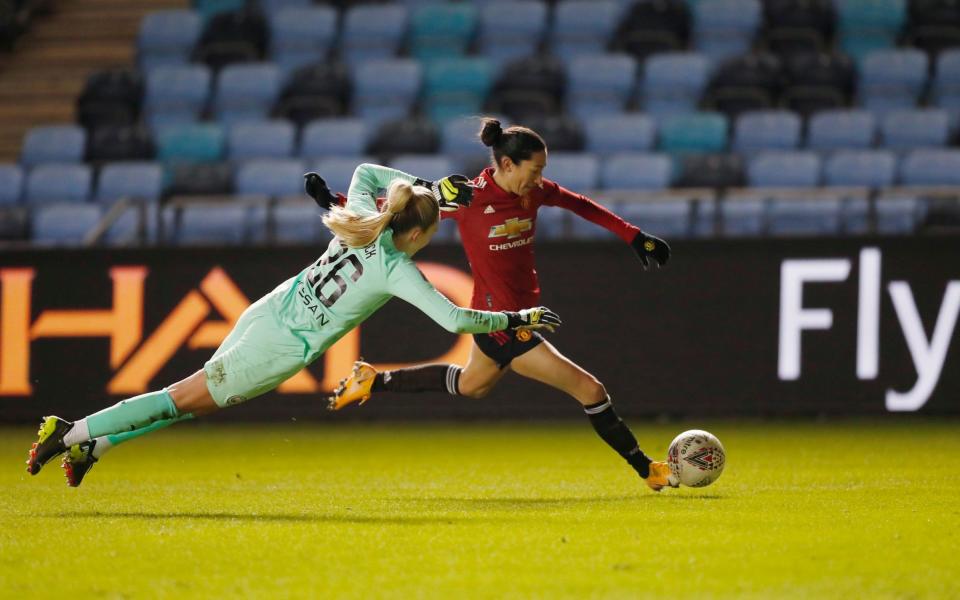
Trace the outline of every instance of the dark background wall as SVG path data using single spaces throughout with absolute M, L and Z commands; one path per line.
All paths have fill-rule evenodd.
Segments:
M 894 280 L 908 282 L 928 341 L 938 318 L 948 281 L 960 279 L 960 238 L 912 238 L 675 243 L 673 260 L 667 268 L 644 273 L 628 248 L 620 244 L 539 244 L 538 261 L 544 303 L 560 313 L 566 325 L 550 339 L 561 351 L 602 380 L 624 414 L 716 415 L 845 414 L 886 413 L 886 390 L 908 391 L 918 376 L 887 286 Z M 191 290 L 195 292 L 211 269 L 219 265 L 249 300 L 254 300 L 316 258 L 317 249 L 192 249 L 5 252 L 0 258 L 0 269 L 32 268 L 31 324 L 47 309 L 109 309 L 113 303 L 110 267 L 145 265 L 143 336 L 133 355 Z M 0 395 L 0 421 L 17 422 L 54 412 L 69 418 L 85 414 L 116 400 L 105 389 L 118 368 L 109 365 L 110 342 L 106 337 L 39 337 L 30 343 L 30 377 L 33 395 Z M 335 418 L 563 417 L 580 415 L 576 402 L 559 392 L 510 374 L 486 400 L 472 400 L 435 394 L 417 396 L 381 395 L 360 409 L 337 414 Z M 832 328 L 802 332 L 801 374 L 797 380 L 783 381 L 777 376 L 782 264 L 784 259 L 847 259 L 852 267 L 845 281 L 805 284 L 803 306 L 832 310 Z M 443 354 L 455 339 L 409 305 L 394 299 L 362 326 L 360 354 L 374 362 L 415 362 Z M 860 252 L 873 247 L 881 252 L 878 374 L 875 379 L 858 380 L 856 364 Z M 321 394 L 271 394 L 225 412 L 224 418 L 326 417 Z M 937 385 L 919 410 L 928 413 L 960 413 L 960 363 L 955 332 L 950 331 L 946 356 Z M 155 389 L 193 372 L 212 354 L 213 348 L 179 348 L 149 383 Z M 417 259 L 468 269 L 459 246 L 438 246 L 426 249 Z M 323 358 L 309 368 L 318 382 L 323 376 Z M 205 321 L 223 320 L 214 308 Z

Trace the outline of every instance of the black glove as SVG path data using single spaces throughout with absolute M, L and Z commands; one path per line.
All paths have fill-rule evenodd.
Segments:
M 337 196 L 332 193 L 323 178 L 315 172 L 309 172 L 304 175 L 304 190 L 322 209 L 329 210 L 331 206 L 338 205 L 339 203 Z
M 670 257 L 671 252 L 670 247 L 667 242 L 655 236 L 639 231 L 630 243 L 641 262 L 645 271 L 649 266 L 649 258 L 653 259 L 658 267 L 666 265 Z
M 557 326 L 561 325 L 561 321 L 559 317 L 556 313 L 545 307 L 536 307 L 524 309 L 518 312 L 508 311 L 502 311 L 508 317 L 508 328 L 513 329 L 525 329 L 529 330 L 540 329 L 546 329 L 552 333 Z
M 465 175 L 453 174 L 432 182 L 417 178 L 413 185 L 425 187 L 429 189 L 437 200 L 442 211 L 451 212 L 470 205 L 472 198 L 473 191 L 475 187 Z

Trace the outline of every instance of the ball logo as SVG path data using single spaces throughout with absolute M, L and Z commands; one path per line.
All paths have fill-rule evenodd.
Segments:
M 655 250 L 655 244 L 652 240 L 648 240 L 644 242 L 644 248 L 647 252 L 651 252 Z
M 521 330 L 517 332 L 517 337 L 518 341 L 523 342 L 529 342 L 532 337 L 532 333 L 528 330 Z
M 683 457 L 683 460 L 689 464 L 704 471 L 713 470 L 718 468 L 722 468 L 724 460 L 723 454 L 719 450 L 715 448 L 704 447 L 699 449 L 690 455 Z

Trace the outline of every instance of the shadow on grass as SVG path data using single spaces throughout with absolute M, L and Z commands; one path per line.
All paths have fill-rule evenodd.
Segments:
M 509 509 L 574 508 L 593 506 L 605 504 L 617 504 L 638 501 L 651 501 L 662 496 L 641 491 L 640 493 L 616 496 L 583 497 L 532 498 L 510 497 L 482 498 L 456 497 L 401 498 L 394 501 L 411 504 L 431 506 L 435 505 L 439 508 L 448 508 L 455 507 L 462 510 L 471 508 L 500 510 Z M 668 492 L 661 495 L 672 500 L 719 500 L 725 497 L 718 495 L 673 495 Z
M 465 517 L 396 516 L 391 517 L 339 514 L 264 514 L 229 513 L 176 512 L 166 513 L 126 511 L 122 512 L 88 511 L 84 512 L 63 512 L 46 514 L 41 516 L 53 518 L 88 519 L 118 519 L 163 520 L 183 520 L 238 521 L 284 523 L 343 523 L 397 525 L 419 525 L 507 521 L 511 519 L 480 517 L 475 518 Z

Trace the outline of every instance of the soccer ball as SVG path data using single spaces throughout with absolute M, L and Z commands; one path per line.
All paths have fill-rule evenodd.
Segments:
M 725 463 L 725 452 L 722 444 L 716 437 L 707 431 L 699 430 L 688 430 L 678 435 L 669 445 L 667 461 L 672 474 L 671 478 L 688 487 L 704 487 L 715 481 L 722 473 Z

